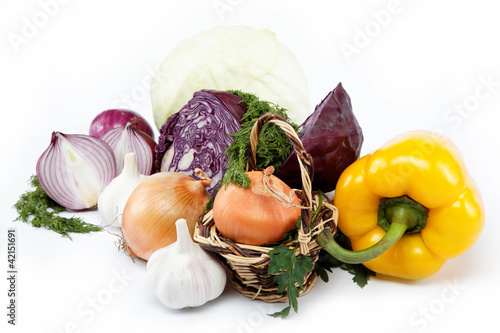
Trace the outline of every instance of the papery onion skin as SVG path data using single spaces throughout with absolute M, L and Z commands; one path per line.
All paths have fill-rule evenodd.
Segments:
M 113 152 L 109 146 L 103 141 L 88 135 L 78 134 L 65 134 L 53 131 L 50 144 L 37 161 L 36 170 L 37 177 L 42 188 L 50 198 L 65 208 L 75 210 L 82 210 L 95 207 L 100 194 L 116 175 L 116 164 Z
M 149 135 L 136 127 L 140 124 L 135 117 L 131 121 L 119 127 L 107 131 L 101 138 L 105 142 L 111 147 L 115 155 L 117 167 L 117 174 L 120 174 L 123 169 L 124 158 L 127 153 L 135 153 L 136 155 L 138 169 L 141 174 L 148 175 L 154 172 L 155 151 L 156 143 Z M 121 140 L 127 140 L 124 142 Z
M 122 218 L 122 232 L 126 245 L 133 256 L 146 260 L 157 250 L 173 243 L 177 240 L 175 223 L 179 218 L 186 219 L 191 236 L 193 235 L 195 224 L 211 198 L 206 188 L 210 183 L 210 179 L 195 180 L 184 174 L 173 172 L 159 172 L 150 176 L 139 184 L 131 194 L 124 208 Z
M 126 109 L 110 109 L 101 112 L 95 117 L 91 123 L 89 131 L 89 135 L 97 138 L 101 138 L 106 132 L 112 129 L 122 126 L 133 119 L 133 118 L 137 118 L 137 128 L 147 134 L 154 139 L 154 134 L 153 129 L 146 119 L 138 113 L 134 111 Z
M 213 217 L 216 228 L 223 236 L 241 244 L 254 245 L 261 245 L 278 241 L 282 239 L 287 231 L 296 227 L 302 209 L 295 207 L 285 207 L 267 191 L 263 183 L 263 171 L 251 171 L 246 173 L 250 178 L 250 187 L 246 189 L 232 184 L 221 187 L 215 198 L 213 206 Z M 289 195 L 291 188 L 275 176 L 271 174 L 270 185 L 284 194 Z M 300 199 L 293 193 L 293 204 L 300 206 Z

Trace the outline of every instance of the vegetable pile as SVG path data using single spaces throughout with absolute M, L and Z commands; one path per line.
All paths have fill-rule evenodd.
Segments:
M 307 82 L 295 56 L 268 31 L 239 26 L 214 28 L 185 40 L 162 63 L 152 83 L 153 116 L 159 135 L 156 142 L 152 126 L 135 110 L 112 109 L 99 112 L 90 125 L 89 133 L 66 134 L 54 130 L 47 149 L 39 156 L 35 175 L 29 181 L 34 190 L 24 193 L 14 206 L 20 216 L 16 220 L 52 230 L 70 239 L 70 233 L 87 233 L 112 228 L 120 233 L 120 247 L 134 259 L 147 260 L 147 280 L 152 291 L 165 306 L 176 309 L 200 306 L 220 296 L 225 288 L 227 276 L 222 261 L 191 239 L 202 214 L 212 213 L 217 234 L 236 245 L 227 252 L 235 252 L 238 246 L 274 247 L 267 255 L 269 260 L 268 277 L 287 298 L 290 306 L 272 316 L 284 318 L 298 309 L 297 299 L 308 275 L 316 274 L 326 282 L 333 267 L 339 267 L 353 274 L 353 281 L 363 288 L 371 275 L 389 275 L 404 279 L 420 279 L 436 274 L 447 260 L 462 254 L 476 242 L 484 226 L 484 209 L 481 196 L 456 147 L 448 138 L 426 131 L 405 132 L 371 154 L 360 157 L 364 136 L 354 113 L 349 95 L 340 82 L 313 110 L 309 106 Z M 304 210 L 314 216 L 319 213 L 304 205 L 296 193 L 302 187 L 301 172 L 295 151 L 286 135 L 273 123 L 263 124 L 254 153 L 248 148 L 253 127 L 262 115 L 275 114 L 292 126 L 311 159 L 311 188 L 321 201 L 326 200 L 339 211 L 335 227 L 313 235 L 322 249 L 316 262 L 283 243 L 297 240 Z M 89 224 L 78 218 L 61 216 L 64 211 L 84 212 L 96 208 L 102 218 L 102 226 Z M 248 171 L 248 155 L 256 155 L 256 170 Z M 334 191 L 333 202 L 325 193 Z

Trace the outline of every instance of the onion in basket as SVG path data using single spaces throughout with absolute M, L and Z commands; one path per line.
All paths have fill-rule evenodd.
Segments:
M 214 223 L 222 235 L 238 243 L 253 245 L 260 245 L 281 240 L 287 231 L 296 227 L 301 211 L 299 199 L 291 188 L 271 173 L 275 170 L 271 166 L 263 171 L 250 171 L 246 173 L 250 179 L 250 186 L 245 188 L 230 184 L 221 188 L 215 198 L 213 208 Z

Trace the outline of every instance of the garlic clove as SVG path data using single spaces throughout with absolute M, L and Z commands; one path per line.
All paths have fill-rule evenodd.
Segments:
M 121 173 L 116 177 L 107 185 L 99 196 L 98 201 L 98 210 L 101 216 L 107 224 L 117 227 L 121 227 L 123 211 L 127 201 L 133 191 L 147 176 L 140 173 L 138 169 L 136 153 L 127 153 L 124 157 L 124 167 Z
M 191 239 L 186 220 L 180 219 L 175 222 L 177 230 L 177 241 L 168 246 L 155 251 L 148 260 L 147 267 L 147 277 L 148 283 L 153 292 L 165 306 L 174 309 L 179 309 L 200 306 L 220 296 L 226 286 L 226 273 L 221 263 L 210 255 Z

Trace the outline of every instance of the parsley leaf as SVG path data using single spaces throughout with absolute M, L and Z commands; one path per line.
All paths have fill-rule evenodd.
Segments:
M 289 306 L 279 312 L 269 315 L 273 317 L 277 317 L 286 318 L 292 307 L 296 313 L 298 310 L 299 287 L 302 290 L 305 277 L 314 267 L 309 257 L 305 256 L 296 257 L 295 253 L 296 249 L 283 246 L 278 246 L 269 252 L 270 256 L 270 264 L 268 270 L 268 274 L 276 274 L 274 279 L 278 284 L 278 292 L 286 292 L 289 300 Z
M 84 222 L 81 218 L 72 217 L 68 218 L 57 215 L 67 210 L 55 202 L 44 192 L 39 183 L 37 177 L 34 175 L 30 177 L 30 184 L 34 189 L 26 192 L 20 196 L 19 200 L 13 206 L 18 213 L 18 217 L 13 221 L 21 221 L 30 224 L 35 227 L 42 227 L 56 232 L 67 238 L 71 239 L 69 233 L 87 233 L 101 231 L 101 227 Z
M 368 282 L 369 277 L 375 275 L 375 273 L 364 266 L 359 264 L 357 265 L 348 264 L 344 264 L 340 266 L 340 267 L 345 270 L 354 275 L 352 279 L 359 287 L 363 288 Z
M 331 268 L 338 267 L 354 275 L 352 281 L 362 288 L 367 285 L 370 276 L 375 276 L 375 273 L 363 265 L 361 264 L 350 264 L 342 262 L 332 256 L 324 250 L 321 250 L 315 266 L 315 271 L 325 283 L 329 281 L 327 271 L 332 272 Z M 336 231 L 335 237 L 338 244 L 347 249 L 352 250 L 351 244 L 348 238 L 339 230 Z

